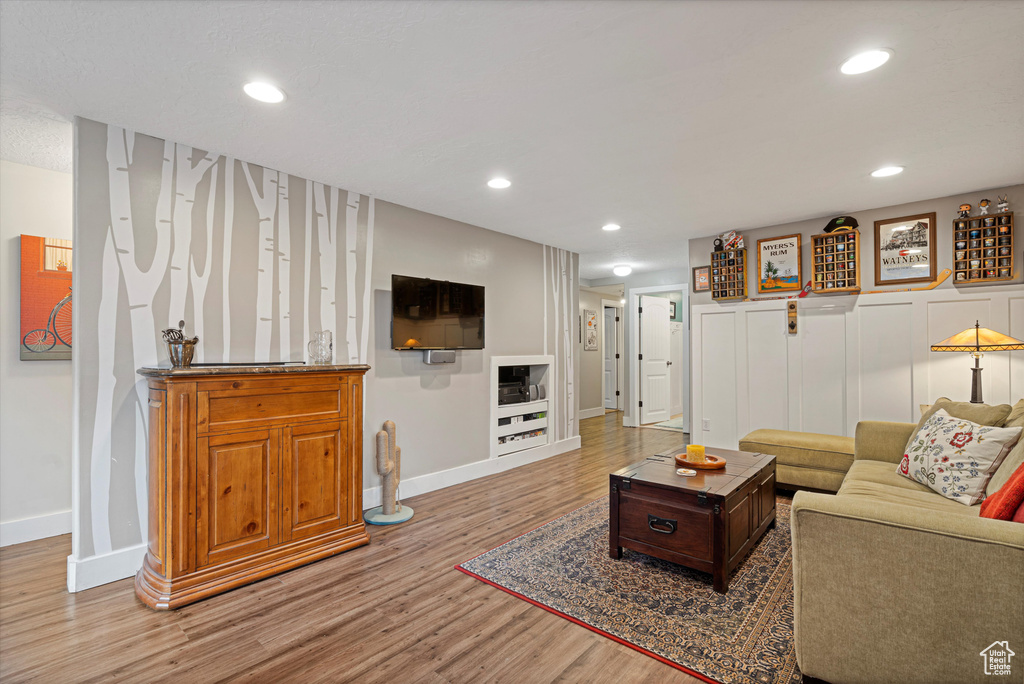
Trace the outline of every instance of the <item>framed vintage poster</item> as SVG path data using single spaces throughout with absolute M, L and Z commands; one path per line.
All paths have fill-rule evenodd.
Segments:
M 937 261 L 935 241 L 936 212 L 876 221 L 874 225 L 875 285 L 885 285 L 934 281 L 937 273 Z
M 596 311 L 592 310 L 584 310 L 585 329 L 584 344 L 584 350 L 598 350 L 598 338 L 597 315 Z
M 70 360 L 72 351 L 72 301 L 71 294 L 72 272 L 72 240 L 20 235 L 21 257 L 21 312 L 19 337 L 20 359 L 24 361 L 53 360 Z
M 703 292 L 710 291 L 711 287 L 710 278 L 710 266 L 704 266 L 700 267 L 694 267 L 692 280 L 693 284 L 694 292 Z
M 798 291 L 802 288 L 801 251 L 801 238 L 800 234 L 757 240 L 758 254 L 758 293 Z

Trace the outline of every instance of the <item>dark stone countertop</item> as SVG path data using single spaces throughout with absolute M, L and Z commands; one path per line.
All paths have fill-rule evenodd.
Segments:
M 269 365 L 254 363 L 252 364 L 222 365 L 211 365 L 195 364 L 186 368 L 174 368 L 168 365 L 155 367 L 144 367 L 137 370 L 138 375 L 150 377 L 214 376 L 221 375 L 246 375 L 348 371 L 355 370 L 366 371 L 370 369 L 369 365 L 361 364 L 335 365 L 331 364 L 318 365 L 308 364 Z

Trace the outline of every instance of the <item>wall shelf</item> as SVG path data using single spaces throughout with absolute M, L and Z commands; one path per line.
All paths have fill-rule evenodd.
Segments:
M 518 356 L 492 357 L 491 363 L 490 430 L 490 457 L 494 458 L 551 444 L 552 436 L 549 426 L 550 412 L 548 370 L 553 364 L 553 356 Z M 529 366 L 529 384 L 544 389 L 545 398 L 521 403 L 499 404 L 499 368 L 508 366 Z

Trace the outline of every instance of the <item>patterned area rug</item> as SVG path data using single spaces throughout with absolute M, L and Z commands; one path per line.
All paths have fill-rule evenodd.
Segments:
M 621 561 L 608 557 L 608 500 L 602 498 L 462 564 L 455 568 L 704 680 L 725 684 L 800 683 L 793 642 L 793 593 L 789 523 L 790 498 L 778 498 L 776 527 L 770 530 L 732 575 L 727 594 L 714 593 L 711 576 L 625 549 Z

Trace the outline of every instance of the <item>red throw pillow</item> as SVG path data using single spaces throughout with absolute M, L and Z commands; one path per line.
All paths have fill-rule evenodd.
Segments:
M 1012 520 L 1024 501 L 1024 463 L 1014 471 L 1006 483 L 996 492 L 982 502 L 979 517 L 1003 520 Z
M 1021 505 L 1017 510 L 1015 514 L 1012 519 L 1015 522 L 1024 523 L 1024 501 Z

